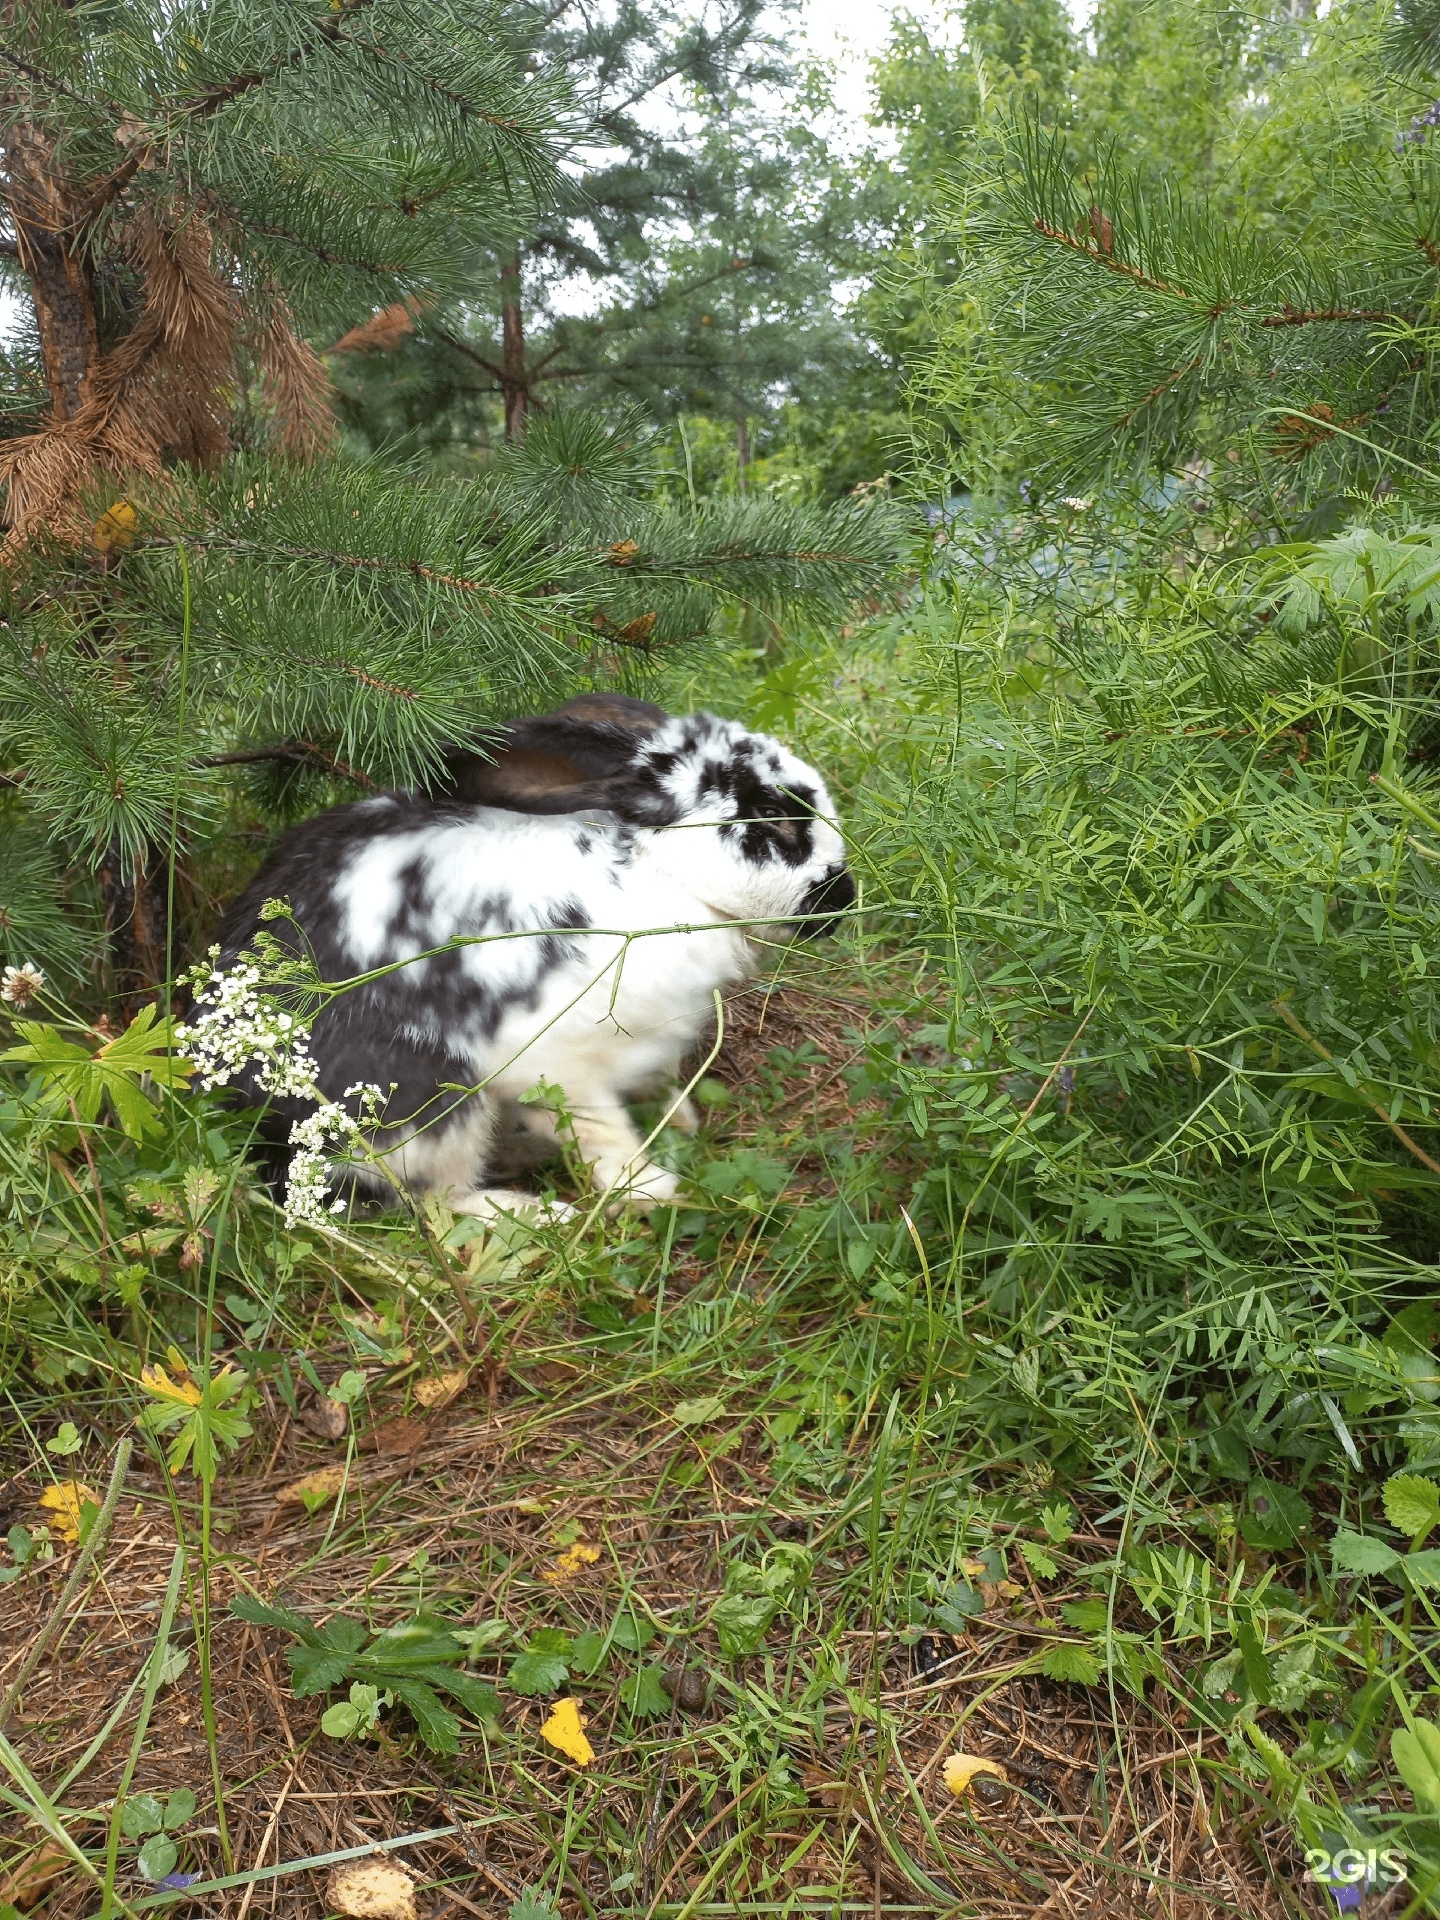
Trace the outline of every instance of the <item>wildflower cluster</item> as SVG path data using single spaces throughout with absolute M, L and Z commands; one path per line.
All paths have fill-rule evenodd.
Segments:
M 221 949 L 211 947 L 208 964 L 195 969 L 190 979 L 196 1010 L 191 1022 L 176 1031 L 206 1090 L 225 1085 L 249 1068 L 257 1084 L 271 1094 L 301 1099 L 318 1099 L 317 1065 L 310 1053 L 306 1027 L 262 992 L 260 966 L 243 958 L 227 972 L 214 965 Z
M 318 1221 L 324 1212 L 330 1162 L 337 1156 L 348 1159 L 364 1154 L 364 1131 L 379 1125 L 381 1092 L 374 1083 L 356 1083 L 345 1090 L 341 1101 L 358 1100 L 358 1110 L 353 1112 L 340 1102 L 320 1100 L 312 1113 L 293 1122 L 288 1141 L 293 1150 L 288 1172 L 285 1208 L 287 1224 Z M 343 1213 L 346 1203 L 342 1197 L 329 1204 L 330 1213 Z
M 190 1023 L 177 1029 L 176 1037 L 196 1069 L 200 1086 L 208 1090 L 226 1085 L 244 1073 L 265 1093 L 311 1104 L 312 1110 L 292 1122 L 288 1141 L 292 1150 L 284 1207 L 287 1226 L 319 1223 L 325 1213 L 330 1164 L 336 1158 L 349 1159 L 365 1153 L 364 1131 L 379 1125 L 382 1091 L 372 1083 L 355 1083 L 336 1102 L 322 1095 L 305 1023 L 275 1003 L 263 990 L 261 967 L 244 956 L 229 970 L 217 968 L 218 945 L 190 978 L 196 1008 Z M 344 1212 L 344 1198 L 329 1203 L 330 1213 Z

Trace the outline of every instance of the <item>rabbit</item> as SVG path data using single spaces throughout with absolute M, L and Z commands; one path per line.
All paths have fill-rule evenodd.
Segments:
M 394 969 L 331 1000 L 316 1017 L 309 1042 L 325 1098 L 347 1100 L 360 1082 L 383 1089 L 376 1148 L 400 1184 L 482 1218 L 539 1208 L 537 1197 L 487 1185 L 487 1170 L 527 1134 L 540 1152 L 554 1150 L 558 1121 L 546 1107 L 521 1102 L 539 1086 L 557 1089 L 594 1188 L 615 1203 L 665 1204 L 676 1199 L 676 1176 L 647 1159 L 625 1099 L 677 1081 L 680 1066 L 712 1019 L 714 994 L 756 973 L 758 944 L 791 922 L 804 935 L 827 929 L 856 898 L 825 782 L 777 740 L 706 712 L 681 717 L 618 695 L 588 695 L 448 753 L 444 773 L 429 791 L 383 794 L 333 809 L 290 831 L 226 919 L 216 966 L 223 971 L 256 941 L 267 900 L 285 899 L 290 917 L 269 920 L 267 931 L 294 949 L 302 942 L 324 980 L 336 982 L 383 967 Z M 384 1171 L 357 1161 L 347 1169 L 362 1188 L 386 1189 Z M 313 1109 L 278 1097 L 271 1110 L 290 1121 Z M 694 1128 L 694 1111 L 677 1104 L 672 1118 Z M 241 1098 L 260 1101 L 254 1082 L 240 1083 Z

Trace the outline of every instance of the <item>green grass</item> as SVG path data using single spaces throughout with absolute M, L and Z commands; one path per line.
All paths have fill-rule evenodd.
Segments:
M 74 1552 L 33 1532 L 47 1479 L 99 1486 L 122 1433 L 138 1450 L 103 1563 L 9 1727 L 6 1846 L 15 1860 L 58 1822 L 88 1862 L 50 1893 L 51 1912 L 92 1912 L 91 1873 L 133 1912 L 158 1898 L 137 1862 L 151 1840 L 246 1914 L 305 1907 L 317 1861 L 399 1836 L 418 1875 L 482 1912 L 636 1913 L 1073 1910 L 1305 1910 L 1306 1852 L 1400 1848 L 1422 1906 L 1440 1863 L 1423 1758 L 1440 1688 L 1426 1503 L 1435 1491 L 1433 1005 L 1434 886 L 1406 822 L 1429 805 L 1425 694 L 1319 638 L 1256 635 L 1254 583 L 1221 578 L 1115 620 L 1081 581 L 1017 595 L 996 572 L 845 641 L 813 642 L 756 681 L 745 659 L 711 701 L 802 738 L 843 791 L 865 895 L 855 927 L 831 947 L 790 954 L 733 1010 L 697 1142 L 667 1141 L 686 1193 L 677 1211 L 495 1237 L 433 1209 L 290 1234 L 244 1160 L 245 1127 L 204 1102 L 152 1089 L 79 1125 L 50 1082 L 12 1081 L 0 1125 L 9 1208 L 0 1291 L 12 1548 L 0 1564 L 21 1647 L 43 1628 Z M 425 1619 L 433 1681 L 463 1671 L 450 1731 L 407 1706 L 375 1633 Z M 297 1635 L 235 1615 L 236 1593 L 280 1602 L 339 1637 L 335 1669 L 286 1665 Z M 133 1794 L 194 1793 L 196 1812 L 157 1840 L 110 1810 L 134 1752 Z M 595 1759 L 577 1767 L 539 1733 L 564 1687 L 581 1704 Z M 955 1799 L 941 1766 L 960 1747 L 1005 1766 L 1008 1786 Z M 178 1548 L 177 1675 L 151 1624 Z M 319 1388 L 349 1402 L 343 1432 L 320 1433 Z M 690 1670 L 704 1704 L 682 1709 L 661 1682 Z

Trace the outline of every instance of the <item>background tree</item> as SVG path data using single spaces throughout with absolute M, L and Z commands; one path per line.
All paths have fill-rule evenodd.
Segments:
M 464 428 L 487 439 L 492 409 L 472 401 L 494 395 L 506 439 L 521 438 L 530 409 L 577 392 L 591 370 L 580 348 L 594 330 L 568 323 L 578 302 L 588 306 L 650 256 L 658 230 L 694 226 L 725 206 L 729 179 L 713 148 L 692 138 L 690 123 L 714 101 L 766 85 L 788 85 L 794 74 L 783 44 L 762 24 L 763 0 L 714 0 L 694 14 L 661 0 L 630 0 L 606 14 L 573 1 L 556 6 L 522 2 L 509 18 L 520 62 L 569 74 L 584 112 L 566 152 L 557 191 L 520 234 L 470 258 L 471 284 L 463 306 L 416 315 L 417 332 L 397 367 L 384 369 L 364 398 L 387 414 L 377 431 L 393 438 L 393 402 L 387 392 L 396 374 L 416 426 L 461 403 Z M 358 407 L 353 416 L 376 438 L 377 429 Z
M 862 162 L 868 188 L 883 209 L 889 244 L 881 265 L 856 303 L 855 321 L 885 359 L 911 372 L 933 352 L 936 332 L 935 303 L 960 277 L 963 260 L 949 221 L 939 217 L 942 192 L 962 177 L 973 192 L 981 153 L 1000 114 L 1021 107 L 1046 125 L 1064 125 L 1072 115 L 1074 67 L 1081 51 L 1062 0 L 972 0 L 962 9 L 946 9 L 939 19 L 907 11 L 896 15 L 889 43 L 874 64 L 875 124 L 894 142 L 894 153 Z
M 55 899 L 68 895 L 82 921 L 94 891 L 120 986 L 163 978 L 177 904 L 208 928 L 230 867 L 273 818 L 347 792 L 423 778 L 446 744 L 519 701 L 549 698 L 597 671 L 638 671 L 659 637 L 694 637 L 725 592 L 782 606 L 811 595 L 823 605 L 873 586 L 895 545 L 892 531 L 815 519 L 676 523 L 644 511 L 624 447 L 552 448 L 565 471 L 507 468 L 470 487 L 403 470 L 314 460 L 332 440 L 327 374 L 313 344 L 455 303 L 472 283 L 473 260 L 531 231 L 577 121 L 561 78 L 520 58 L 526 36 L 503 7 L 458 0 L 267 1 L 215 0 L 79 10 L 45 1 L 10 14 L 0 56 L 10 275 L 32 314 L 29 338 L 9 358 L 0 461 L 8 525 L 0 737 L 10 816 L 0 842 L 0 936 L 10 957 L 57 957 Z M 636 513 L 621 531 L 594 532 L 597 499 Z
M 786 448 L 791 472 L 823 464 L 822 490 L 836 492 L 882 473 L 890 460 L 881 441 L 901 431 L 897 370 L 847 315 L 836 287 L 863 280 L 885 238 L 889 192 L 856 171 L 814 128 L 830 111 L 828 81 L 816 67 L 781 66 L 773 51 L 765 63 L 736 61 L 737 81 L 692 93 L 692 109 L 673 123 L 657 156 L 584 174 L 572 190 L 598 196 L 567 221 L 544 220 L 522 252 L 522 277 L 531 291 L 524 319 L 527 406 L 639 404 L 653 421 L 696 420 L 687 471 L 695 478 L 694 441 L 708 441 L 706 421 L 722 422 L 735 454 L 723 466 L 740 486 L 752 460 Z M 389 333 L 367 355 L 334 360 L 350 427 L 373 449 L 426 453 L 458 465 L 485 456 L 505 420 L 518 425 L 504 374 L 502 320 L 478 297 L 473 307 L 449 316 L 418 315 L 413 332 Z M 775 77 L 783 71 L 790 84 L 783 113 Z
M 1223 147 L 1198 170 L 1215 169 L 1212 195 L 1196 177 L 1157 175 L 1154 156 L 1111 145 L 1090 159 L 1062 132 L 1015 118 L 976 174 L 956 178 L 947 198 L 965 297 L 948 302 L 945 333 L 927 393 L 952 405 L 954 430 L 994 477 L 1024 475 L 1048 493 L 1135 481 L 1185 468 L 1211 476 L 1200 497 L 1240 492 L 1269 517 L 1331 498 L 1347 485 L 1388 486 L 1424 467 L 1435 413 L 1433 308 L 1440 269 L 1440 176 L 1427 125 L 1410 126 L 1438 83 L 1426 67 L 1403 71 L 1386 9 L 1366 2 L 1334 7 L 1272 72 L 1264 101 L 1232 101 Z M 1297 142 L 1305 162 L 1269 179 L 1257 157 L 1286 147 Z

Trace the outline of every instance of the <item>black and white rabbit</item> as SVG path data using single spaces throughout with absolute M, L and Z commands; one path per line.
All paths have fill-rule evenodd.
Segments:
M 757 942 L 792 921 L 799 933 L 817 932 L 856 897 L 823 780 L 776 740 L 707 713 L 675 718 L 648 703 L 597 694 L 495 732 L 482 753 L 456 751 L 440 792 L 383 795 L 336 808 L 292 830 L 228 917 L 216 966 L 223 973 L 256 938 L 266 900 L 288 901 L 291 919 L 272 920 L 267 930 L 292 946 L 302 939 L 322 978 L 335 983 L 389 965 L 395 969 L 330 1001 L 314 1022 L 309 1044 L 321 1093 L 339 1101 L 364 1082 L 385 1090 L 377 1146 L 398 1181 L 479 1216 L 536 1206 L 534 1198 L 485 1185 L 503 1136 L 521 1126 L 554 1136 L 555 1120 L 543 1106 L 517 1104 L 541 1083 L 558 1088 L 595 1188 L 654 1204 L 674 1199 L 675 1176 L 646 1159 L 625 1099 L 676 1082 L 682 1062 L 712 1019 L 714 994 L 757 971 Z M 275 1100 L 280 1117 L 303 1119 L 304 1104 Z M 360 1164 L 353 1171 L 362 1185 L 382 1186 L 382 1176 Z M 694 1125 L 684 1105 L 674 1121 Z

